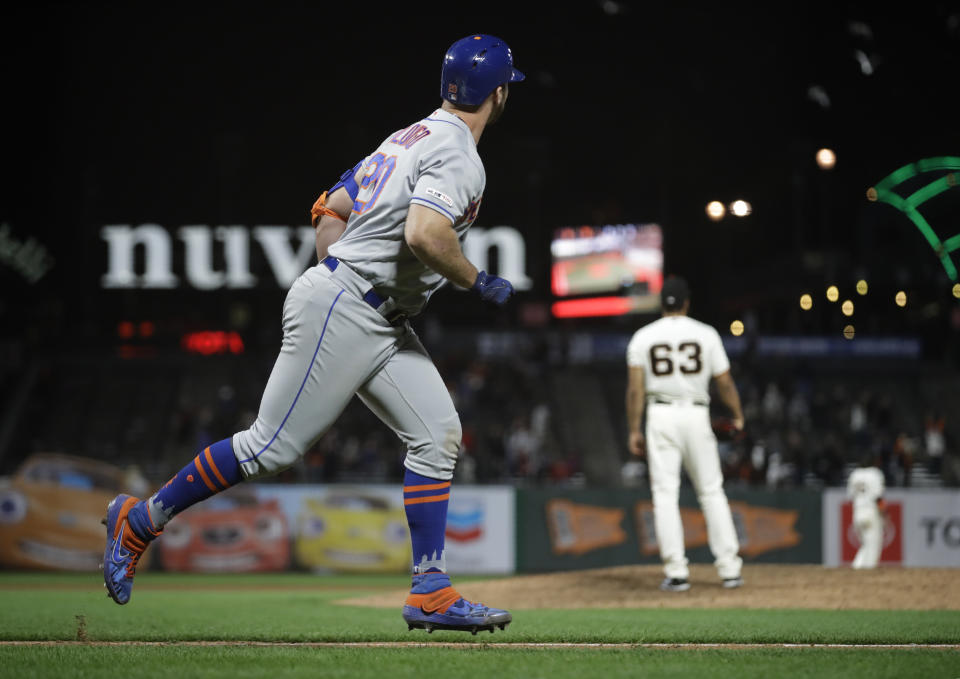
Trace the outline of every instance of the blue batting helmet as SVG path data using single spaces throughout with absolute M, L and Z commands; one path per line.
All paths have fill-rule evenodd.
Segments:
M 525 75 L 513 67 L 512 52 L 507 44 L 497 37 L 481 34 L 475 34 L 454 42 L 446 53 L 443 64 L 441 80 L 441 94 L 442 98 L 453 103 L 468 106 L 476 106 L 481 104 L 491 92 L 504 83 L 522 81 Z

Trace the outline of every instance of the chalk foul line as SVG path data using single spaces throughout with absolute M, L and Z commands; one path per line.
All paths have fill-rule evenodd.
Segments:
M 497 642 L 317 642 L 196 640 L 188 641 L 140 641 L 0 640 L 0 647 L 27 646 L 77 646 L 100 647 L 127 646 L 158 647 L 242 647 L 347 648 L 418 648 L 501 649 L 527 650 L 534 649 L 602 649 L 614 650 L 637 649 L 674 649 L 679 650 L 722 649 L 745 650 L 779 649 L 924 649 L 960 650 L 960 644 L 882 644 L 794 643 L 637 643 Z

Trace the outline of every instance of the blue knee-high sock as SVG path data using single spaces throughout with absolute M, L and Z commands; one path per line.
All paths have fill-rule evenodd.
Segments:
M 240 466 L 233 452 L 231 438 L 213 444 L 202 451 L 151 497 L 136 504 L 130 511 L 128 517 L 131 527 L 137 535 L 146 540 L 155 538 L 171 518 L 191 506 L 243 480 Z
M 413 569 L 415 574 L 445 570 L 444 548 L 446 523 L 450 489 L 450 481 L 443 481 L 422 476 L 406 469 L 404 480 L 404 503 L 413 549 Z

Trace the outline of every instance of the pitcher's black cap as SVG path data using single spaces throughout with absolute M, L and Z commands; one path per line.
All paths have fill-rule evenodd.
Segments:
M 661 302 L 663 310 L 674 311 L 681 309 L 684 303 L 689 299 L 690 293 L 689 286 L 684 278 L 676 276 L 671 276 L 664 281 L 661 291 Z

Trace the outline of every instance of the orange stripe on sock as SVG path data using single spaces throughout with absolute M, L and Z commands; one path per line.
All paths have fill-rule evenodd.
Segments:
M 207 447 L 204 452 L 208 465 L 224 489 L 230 486 L 229 485 L 217 468 L 212 458 L 209 447 Z
M 196 467 L 200 474 L 202 479 L 209 489 L 215 493 L 219 492 L 219 490 L 211 481 L 207 474 L 203 468 L 199 455 L 197 455 L 194 461 Z
M 444 489 L 450 487 L 451 483 L 450 481 L 442 483 L 425 485 L 415 486 L 403 486 L 403 492 L 413 492 Z
M 443 495 L 412 498 L 408 498 L 404 500 L 404 504 L 407 505 L 436 502 L 444 501 L 449 499 L 449 493 Z

